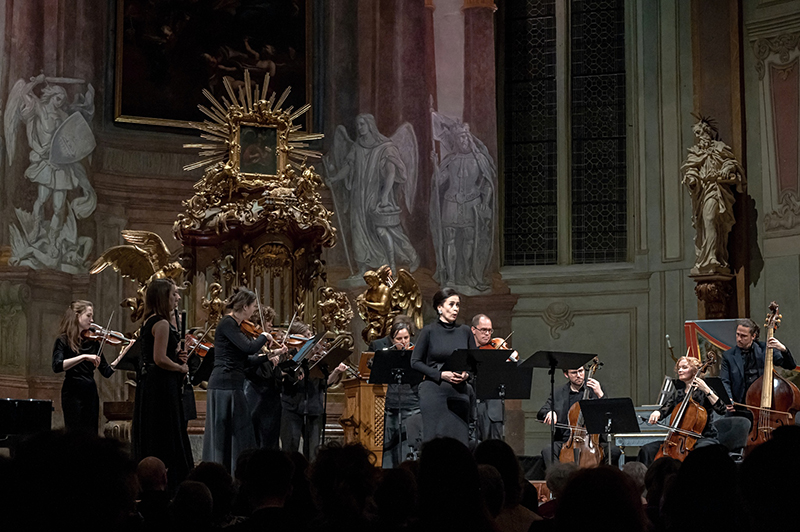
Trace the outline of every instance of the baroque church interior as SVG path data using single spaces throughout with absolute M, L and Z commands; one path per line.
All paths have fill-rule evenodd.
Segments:
M 53 400 L 52 427 L 62 428 L 61 375 L 53 372 L 50 353 L 65 308 L 74 300 L 93 301 L 95 322 L 130 336 L 141 324 L 133 321 L 140 283 L 177 261 L 188 283 L 181 297 L 190 327 L 204 328 L 217 303 L 239 284 L 256 286 L 276 312 L 275 326 L 288 326 L 299 306 L 305 323 L 349 334 L 352 366 L 368 348 L 361 331 L 370 326 L 356 300 L 369 288 L 364 274 L 389 264 L 399 284 L 404 269 L 418 285 L 419 316 L 426 325 L 437 318 L 430 298 L 443 286 L 461 293 L 460 324 L 482 312 L 524 361 L 536 351 L 591 353 L 604 362 L 597 377 L 609 397 L 630 397 L 636 406 L 656 404 L 663 382 L 690 342 L 686 321 L 751 317 L 760 325 L 771 301 L 778 301 L 785 325 L 776 335 L 790 348 L 800 344 L 800 192 L 800 0 L 316 0 L 212 2 L 125 0 L 0 0 L 0 110 L 4 125 L 0 140 L 0 398 Z M 534 369 L 529 398 L 506 400 L 505 438 L 518 455 L 536 455 L 549 440 L 549 429 L 535 418 L 551 391 L 547 369 Z M 156 233 L 167 249 L 140 271 L 123 276 L 112 267 L 90 274 L 98 258 L 115 246 L 131 244 L 122 231 Z M 101 428 L 120 431 L 133 393 L 131 370 L 98 380 Z M 346 395 L 339 386 L 328 393 L 328 438 L 345 439 Z M 336 295 L 352 310 L 352 321 L 323 325 L 322 305 Z M 188 423 L 193 447 L 203 438 L 206 390 L 195 386 L 198 418 Z M 234 136 L 226 136 L 225 108 L 237 101 L 243 110 Z

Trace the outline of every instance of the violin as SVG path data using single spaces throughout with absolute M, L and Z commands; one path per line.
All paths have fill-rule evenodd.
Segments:
M 570 434 L 567 442 L 563 445 L 559 455 L 559 462 L 564 463 L 574 462 L 580 467 L 595 467 L 601 464 L 604 456 L 599 440 L 600 434 L 587 434 L 582 412 L 578 401 L 569 408 L 567 424 L 570 428 Z M 586 384 L 603 365 L 596 356 L 588 366 L 584 382 L 584 391 L 582 399 L 587 401 L 591 389 Z
M 205 358 L 210 349 L 214 347 L 213 343 L 208 341 L 204 341 L 192 334 L 187 334 L 185 339 L 186 341 L 186 349 L 188 349 L 190 354 L 195 354 L 201 358 Z
M 513 351 L 510 355 L 507 360 L 509 362 L 517 362 L 519 358 L 518 352 L 510 347 L 507 341 L 513 332 L 509 335 L 509 336 L 505 338 L 501 338 L 497 337 L 490 340 L 490 342 L 478 348 L 480 349 L 493 350 L 511 350 Z
M 97 324 L 92 323 L 89 328 L 81 332 L 81 337 L 87 339 L 101 341 L 105 340 L 106 343 L 110 345 L 117 346 L 130 344 L 133 340 L 126 337 L 122 333 L 105 328 Z
M 745 448 L 745 455 L 749 454 L 752 449 L 771 438 L 772 431 L 779 426 L 794 424 L 796 414 L 800 409 L 800 390 L 792 383 L 782 377 L 774 370 L 773 355 L 773 348 L 767 347 L 765 352 L 764 373 L 748 389 L 745 400 L 746 406 L 752 413 L 754 418 L 750 433 Z M 781 316 L 778 312 L 778 304 L 773 301 L 769 307 L 770 311 L 767 317 L 766 327 L 767 331 L 767 340 L 773 338 L 775 329 L 779 326 Z
M 243 320 L 240 325 L 240 329 L 244 334 L 252 339 L 256 338 L 264 332 L 263 328 L 259 325 L 249 320 Z
M 690 384 L 686 385 L 686 394 L 679 407 L 673 410 L 670 420 L 668 433 L 655 458 L 656 459 L 666 456 L 682 461 L 694 447 L 698 439 L 702 436 L 702 432 L 706 425 L 708 415 L 706 409 L 695 401 L 692 396 L 698 376 L 709 368 L 716 360 L 716 356 L 713 352 L 709 352 L 706 361 L 695 374 Z

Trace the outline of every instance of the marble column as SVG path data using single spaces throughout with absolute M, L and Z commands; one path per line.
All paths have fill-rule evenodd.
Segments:
M 465 29 L 464 34 L 465 41 L 464 50 L 464 104 L 463 121 L 470 124 L 470 129 L 487 147 L 492 157 L 497 161 L 497 121 L 496 104 L 494 14 L 497 9 L 493 0 L 464 0 L 463 8 Z

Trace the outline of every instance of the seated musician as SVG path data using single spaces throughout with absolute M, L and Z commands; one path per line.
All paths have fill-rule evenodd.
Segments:
M 676 362 L 675 370 L 678 378 L 673 380 L 675 387 L 668 395 L 664 404 L 661 409 L 653 411 L 648 420 L 651 425 L 659 422 L 668 425 L 670 421 L 670 417 L 674 409 L 680 406 L 686 395 L 686 387 L 694 381 L 695 385 L 691 395 L 694 401 L 705 409 L 707 414 L 706 424 L 700 432 L 703 436 L 696 441 L 694 448 L 717 444 L 717 431 L 713 422 L 712 410 L 723 416 L 725 412 L 725 406 L 711 388 L 700 378 L 694 379 L 701 364 L 697 358 L 683 356 Z M 648 466 L 653 462 L 663 442 L 655 441 L 641 447 L 637 460 Z
M 476 436 L 479 441 L 485 441 L 489 439 L 502 439 L 503 433 L 503 418 L 502 401 L 499 399 L 488 399 L 482 400 L 478 399 L 476 402 Z M 491 319 L 484 314 L 478 314 L 473 317 L 471 330 L 473 334 L 478 348 L 481 348 L 491 343 L 492 339 L 493 327 Z
M 568 441 L 570 433 L 568 426 L 568 414 L 571 407 L 582 399 L 585 387 L 590 388 L 589 399 L 598 399 L 603 397 L 604 393 L 600 384 L 596 379 L 589 379 L 585 382 L 585 369 L 581 367 L 577 369 L 567 370 L 563 372 L 568 381 L 565 385 L 555 389 L 553 398 L 549 398 L 537 414 L 537 418 L 547 424 L 556 424 L 554 453 L 557 458 L 564 443 Z M 546 468 L 551 462 L 551 448 L 549 444 L 541 451 Z
M 736 346 L 723 353 L 720 370 L 720 377 L 730 398 L 736 403 L 744 404 L 749 387 L 764 373 L 766 347 L 773 348 L 773 360 L 774 366 L 789 369 L 795 369 L 796 363 L 790 351 L 775 336 L 766 343 L 758 341 L 759 327 L 751 319 L 742 319 L 737 322 L 736 339 Z M 742 415 L 749 418 L 752 423 L 752 414 L 742 407 L 736 408 L 733 404 L 725 406 L 729 413 L 735 415 Z

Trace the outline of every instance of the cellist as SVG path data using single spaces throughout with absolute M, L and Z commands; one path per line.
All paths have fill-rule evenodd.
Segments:
M 736 347 L 723 352 L 720 373 L 720 377 L 730 398 L 736 403 L 745 404 L 747 390 L 764 372 L 766 346 L 773 349 L 773 364 L 787 369 L 793 369 L 797 366 L 789 349 L 776 338 L 771 338 L 768 343 L 757 341 L 759 333 L 759 327 L 750 319 L 742 319 L 737 321 L 736 338 Z M 746 409 L 737 409 L 732 405 L 726 405 L 729 414 L 747 416 L 752 423 L 752 414 Z
M 691 393 L 694 401 L 705 409 L 708 414 L 705 426 L 701 432 L 702 436 L 695 444 L 694 449 L 705 446 L 717 444 L 717 431 L 712 421 L 711 409 L 721 415 L 725 415 L 725 405 L 708 385 L 701 378 L 694 378 L 701 364 L 697 358 L 684 356 L 679 358 L 675 366 L 675 372 L 678 379 L 673 379 L 674 388 L 667 396 L 664 405 L 658 410 L 653 411 L 649 417 L 648 423 L 653 424 L 660 422 L 668 424 L 673 410 L 683 402 L 686 394 L 686 388 L 694 379 L 695 386 Z M 648 466 L 652 463 L 662 443 L 661 441 L 647 443 L 639 449 L 638 461 Z
M 555 456 L 558 456 L 563 445 L 568 440 L 570 433 L 569 428 L 559 427 L 560 424 L 568 423 L 568 413 L 573 404 L 581 400 L 584 392 L 584 387 L 590 388 L 589 399 L 599 399 L 605 397 L 600 383 L 595 379 L 589 379 L 585 382 L 585 370 L 583 366 L 577 369 L 564 370 L 564 376 L 569 380 L 566 384 L 554 390 L 553 403 L 550 397 L 537 414 L 537 418 L 547 424 L 555 423 L 557 427 L 555 433 Z M 541 451 L 546 468 L 551 461 L 551 448 L 549 444 Z M 619 450 L 615 448 L 612 451 L 612 459 L 618 458 Z

